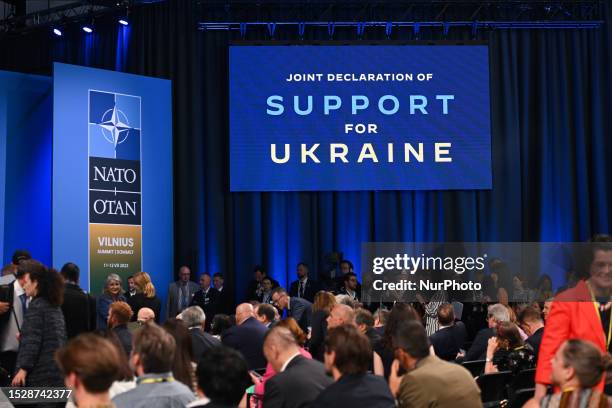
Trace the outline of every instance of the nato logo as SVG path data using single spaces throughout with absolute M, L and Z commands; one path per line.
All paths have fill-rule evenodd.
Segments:
M 89 156 L 98 157 L 140 161 L 140 97 L 99 91 L 90 90 L 89 95 Z

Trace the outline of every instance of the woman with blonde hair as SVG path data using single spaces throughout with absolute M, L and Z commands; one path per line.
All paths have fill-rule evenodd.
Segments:
M 156 295 L 155 287 L 152 283 L 149 275 L 145 272 L 137 272 L 133 277 L 136 289 L 136 294 L 128 299 L 127 302 L 131 307 L 133 312 L 132 321 L 136 321 L 139 309 L 146 307 L 152 309 L 155 314 L 155 322 L 159 323 L 161 308 L 161 301 Z
M 107 276 L 102 295 L 97 300 L 96 314 L 97 320 L 96 328 L 101 329 L 107 329 L 108 311 L 111 303 L 118 301 L 127 301 L 123 294 L 121 277 L 116 274 L 112 273 Z
M 314 358 L 323 362 L 324 346 L 327 330 L 327 318 L 336 302 L 336 298 L 332 293 L 324 291 L 318 291 L 314 297 L 313 312 L 311 322 L 311 337 L 309 347 L 310 352 Z

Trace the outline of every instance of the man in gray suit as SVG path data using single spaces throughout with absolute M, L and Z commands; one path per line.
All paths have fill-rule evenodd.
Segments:
M 179 280 L 170 284 L 168 291 L 166 310 L 166 319 L 173 318 L 189 306 L 194 295 L 199 290 L 199 286 L 194 282 L 190 280 L 191 276 L 191 272 L 188 266 L 182 266 L 179 270 Z

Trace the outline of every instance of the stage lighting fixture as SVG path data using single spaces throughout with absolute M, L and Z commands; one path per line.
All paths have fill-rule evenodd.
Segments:
M 126 19 L 128 18 L 120 18 L 118 21 L 121 25 L 128 26 L 129 24 L 128 20 Z
M 61 30 L 57 28 L 53 28 L 53 33 L 57 36 L 62 36 L 62 32 Z
M 87 33 L 92 33 L 93 31 L 93 29 L 88 25 L 84 25 L 82 28 L 83 31 Z

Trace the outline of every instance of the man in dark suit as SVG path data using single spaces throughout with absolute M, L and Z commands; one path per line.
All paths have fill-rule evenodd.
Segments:
M 370 346 L 370 340 L 353 325 L 342 325 L 329 330 L 326 342 L 324 361 L 326 372 L 333 377 L 336 382 L 325 389 L 312 404 L 313 407 L 322 408 L 335 408 L 343 406 L 354 408 L 395 408 L 395 401 L 384 378 L 367 373 L 372 361 L 372 350 Z
M 181 312 L 189 306 L 195 293 L 200 289 L 195 282 L 191 281 L 191 273 L 190 268 L 186 266 L 182 266 L 179 270 L 179 278 L 176 282 L 172 282 L 169 286 L 168 291 L 166 310 L 166 319 L 171 318 L 175 318 L 177 314 Z
M 277 374 L 266 382 L 263 402 L 263 406 L 267 408 L 299 408 L 309 406 L 327 386 L 331 385 L 332 379 L 326 375 L 324 365 L 317 361 L 305 358 L 301 355 L 299 347 L 293 335 L 288 329 L 278 326 L 271 329 L 266 336 L 264 344 L 264 353 L 268 361 Z
M 273 279 L 268 277 L 266 273 L 260 265 L 256 265 L 253 272 L 254 274 L 254 279 L 250 281 L 247 287 L 246 297 L 246 301 L 256 300 L 262 303 L 262 296 L 264 289 L 264 279 L 267 278 L 269 279 L 273 289 L 279 286 L 278 282 Z
M 198 363 L 206 350 L 215 347 L 219 347 L 222 345 L 220 340 L 204 331 L 206 316 L 202 309 L 198 306 L 190 306 L 179 315 L 182 321 L 183 321 L 190 331 L 193 355 L 192 361 Z
M 86 293 L 79 287 L 80 269 L 75 263 L 66 263 L 62 268 L 60 272 L 65 282 L 64 301 L 61 307 L 63 313 L 66 326 L 66 333 L 68 339 L 76 336 L 81 333 L 93 330 L 95 328 L 96 310 L 95 298 Z
M 309 271 L 307 263 L 301 262 L 297 266 L 297 274 L 298 280 L 291 283 L 289 295 L 293 297 L 305 299 L 312 303 L 314 301 L 314 297 L 318 290 L 318 286 L 316 283 L 309 279 L 308 274 Z
M 311 327 L 312 313 L 312 303 L 311 303 L 304 299 L 292 297 L 288 295 L 284 288 L 279 287 L 273 290 L 272 295 L 272 299 L 273 305 L 277 307 L 282 312 L 287 309 L 287 317 L 293 317 L 305 333 L 309 332 Z
M 244 303 L 237 306 L 236 311 L 236 325 L 225 331 L 222 335 L 222 344 L 238 351 L 243 355 L 251 370 L 266 367 L 266 362 L 263 353 L 263 347 L 264 337 L 268 329 L 254 317 L 253 306 L 248 303 Z
M 264 324 L 268 329 L 275 324 L 276 316 L 274 305 L 266 304 L 261 303 L 255 309 L 255 316 L 260 323 Z
M 117 336 L 128 358 L 130 358 L 130 354 L 132 349 L 132 335 L 127 326 L 133 314 L 131 307 L 126 302 L 118 301 L 110 304 L 107 324 L 109 329 L 111 329 Z
M 436 355 L 440 358 L 446 361 L 454 361 L 462 346 L 466 340 L 467 334 L 465 326 L 461 321 L 455 322 L 455 317 L 453 307 L 450 303 L 444 303 L 438 308 L 437 317 L 440 329 L 430 336 L 430 341 L 434 349 Z
M 216 303 L 216 298 L 218 293 L 216 289 L 211 286 L 212 282 L 211 277 L 208 273 L 204 272 L 200 278 L 200 289 L 195 293 L 190 306 L 199 306 L 205 314 L 206 318 L 206 323 L 205 330 L 210 331 L 210 325 L 216 313 L 215 307 Z
M 488 345 L 488 341 L 490 338 L 495 336 L 497 324 L 500 322 L 505 322 L 510 321 L 508 309 L 502 304 L 489 305 L 487 317 L 488 328 L 480 330 L 477 334 L 470 348 L 465 355 L 464 361 L 484 360 L 486 356 L 486 352 Z
M 350 273 L 355 273 L 353 265 L 351 261 L 344 259 L 339 263 L 340 269 L 340 274 L 336 276 L 334 280 L 335 286 L 334 290 L 337 294 L 341 292 L 345 285 L 345 276 Z M 357 281 L 356 289 L 357 293 L 361 294 L 361 285 Z
M 226 314 L 230 315 L 232 312 L 232 308 L 233 300 L 230 292 L 224 286 L 224 278 L 222 274 L 217 272 L 213 276 L 213 281 L 214 287 L 217 292 L 215 300 L 215 313 L 220 314 Z
M 520 314 L 519 320 L 523 329 L 529 337 L 526 339 L 526 343 L 530 345 L 533 350 L 536 361 L 538 357 L 538 353 L 542 339 L 544 330 L 544 324 L 541 313 L 532 307 L 527 307 Z
M 352 300 L 358 302 L 360 301 L 361 295 L 360 289 L 358 292 L 358 286 L 359 284 L 357 280 L 357 276 L 352 272 L 348 272 L 350 273 L 345 274 L 343 278 L 343 285 L 340 289 L 338 293 L 344 295 L 348 296 Z

